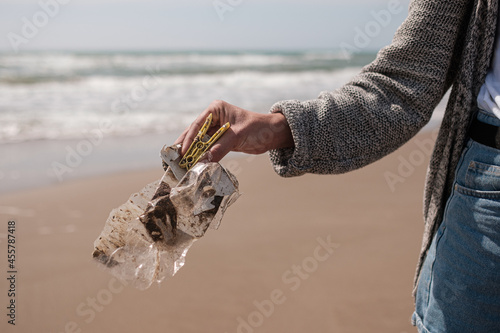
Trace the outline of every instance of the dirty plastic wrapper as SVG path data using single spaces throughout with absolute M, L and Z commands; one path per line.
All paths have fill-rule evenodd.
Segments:
M 142 290 L 147 289 L 155 281 L 159 283 L 166 277 L 171 277 L 184 265 L 187 252 L 193 243 L 205 234 L 207 228 L 217 229 L 227 208 L 239 197 L 238 183 L 235 177 L 218 163 L 199 162 L 191 169 L 187 171 L 178 167 L 180 145 L 163 148 L 160 155 L 167 169 L 160 180 L 146 185 L 140 192 L 132 194 L 126 203 L 111 211 L 103 230 L 94 243 L 93 257 L 116 277 L 129 283 Z

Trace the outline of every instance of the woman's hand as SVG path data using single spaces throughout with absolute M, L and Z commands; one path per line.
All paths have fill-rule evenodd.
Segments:
M 294 146 L 292 135 L 285 117 L 281 113 L 263 114 L 248 111 L 223 101 L 218 100 L 211 103 L 208 108 L 201 113 L 197 118 L 180 136 L 175 142 L 175 144 L 182 143 L 181 155 L 184 155 L 198 133 L 208 115 L 212 114 L 212 124 L 207 134 L 211 136 L 223 125 L 228 121 L 231 126 L 224 134 L 210 149 L 208 159 L 213 162 L 218 162 L 230 151 L 244 152 L 250 154 L 260 154 L 268 151 L 272 149 L 285 148 Z

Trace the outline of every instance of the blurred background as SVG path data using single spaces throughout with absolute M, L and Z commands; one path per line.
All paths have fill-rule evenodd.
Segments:
M 214 99 L 222 99 L 255 112 L 267 112 L 274 102 L 286 99 L 314 99 L 322 90 L 334 90 L 354 76 L 362 66 L 373 60 L 379 48 L 390 43 L 393 34 L 407 14 L 408 0 L 375 1 L 371 0 L 293 1 L 194 0 L 190 2 L 150 0 L 143 1 L 125 0 L 5 0 L 0 3 L 0 154 L 0 192 L 49 184 L 100 173 L 156 166 L 158 162 L 157 152 L 163 144 L 170 144 L 195 117 Z

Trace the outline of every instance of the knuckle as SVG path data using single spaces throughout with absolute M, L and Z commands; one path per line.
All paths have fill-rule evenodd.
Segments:
M 219 109 L 224 108 L 225 104 L 225 101 L 221 100 L 214 100 L 211 104 L 212 107 Z

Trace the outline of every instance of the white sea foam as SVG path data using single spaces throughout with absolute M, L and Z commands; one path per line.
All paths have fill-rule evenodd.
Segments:
M 359 64 L 339 60 L 339 56 L 333 52 L 310 53 L 204 53 L 189 52 L 185 53 L 103 53 L 87 54 L 65 53 L 29 53 L 18 55 L 0 54 L 0 143 L 44 139 L 59 139 L 78 138 L 97 128 L 104 119 L 112 123 L 113 128 L 108 135 L 138 135 L 142 133 L 159 133 L 180 131 L 214 99 L 224 99 L 231 103 L 259 112 L 266 112 L 274 102 L 285 99 L 313 99 L 323 90 L 332 90 L 339 87 L 357 73 L 365 59 L 358 60 Z
M 82 132 L 94 129 L 104 117 L 108 119 L 115 125 L 112 134 L 139 134 L 145 132 L 177 131 L 183 128 L 214 99 L 222 99 L 255 111 L 264 112 L 276 101 L 284 99 L 308 99 L 315 98 L 321 90 L 337 88 L 358 70 L 345 70 L 337 72 L 267 73 L 237 72 L 228 74 L 158 77 L 159 84 L 150 90 L 143 89 L 141 78 L 93 78 L 69 83 L 53 82 L 37 85 L 17 86 L 7 85 L 0 85 L 0 104 L 4 106 L 0 116 L 0 142 L 41 139 L 75 138 L 81 136 Z

